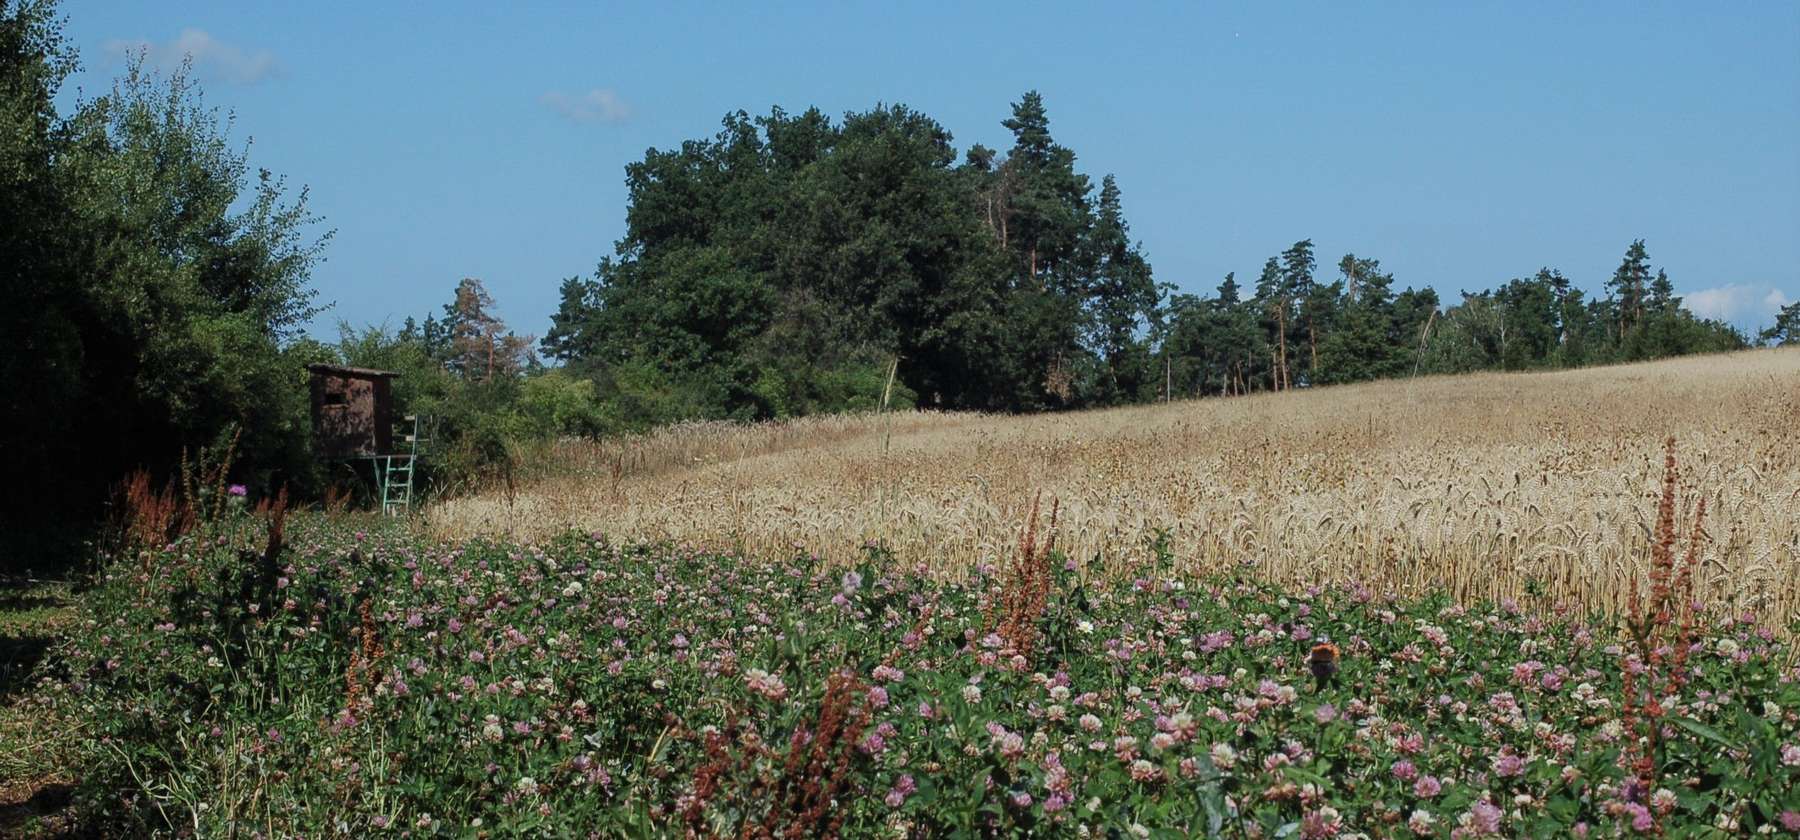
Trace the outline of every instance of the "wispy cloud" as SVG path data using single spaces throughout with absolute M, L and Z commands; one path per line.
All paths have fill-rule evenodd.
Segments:
M 253 84 L 271 77 L 278 72 L 279 66 L 273 53 L 267 50 L 249 50 L 220 40 L 201 29 L 187 28 L 171 41 L 157 43 L 142 39 L 112 39 L 103 44 L 103 51 L 113 56 L 128 57 L 142 52 L 147 63 L 164 70 L 172 69 L 184 60 L 191 59 L 196 72 L 206 78 L 239 84 Z
M 540 102 L 565 117 L 577 122 L 623 122 L 632 116 L 633 108 L 611 88 L 595 88 L 584 93 L 572 94 L 556 91 L 546 93 L 540 98 Z
M 1684 304 L 1699 317 L 1721 320 L 1741 326 L 1761 326 L 1771 322 L 1777 310 L 1793 302 L 1782 289 L 1761 285 L 1730 284 L 1688 292 L 1683 295 Z

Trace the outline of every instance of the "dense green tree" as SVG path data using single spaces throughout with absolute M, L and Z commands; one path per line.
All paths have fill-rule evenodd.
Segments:
M 1551 366 L 1563 368 L 1577 367 L 1587 364 L 1595 347 L 1604 338 L 1605 326 L 1594 320 L 1592 310 L 1584 300 L 1582 291 L 1576 288 L 1559 272 L 1544 268 L 1539 274 L 1547 274 L 1556 298 L 1558 334 L 1555 349 L 1551 352 Z
M 599 311 L 598 284 L 588 279 L 572 276 L 563 280 L 559 291 L 560 301 L 558 311 L 551 316 L 552 326 L 540 343 L 543 352 L 552 359 L 567 361 L 599 357 L 599 332 L 590 322 Z
M 1211 354 L 1215 360 L 1207 384 L 1216 381 L 1218 390 L 1210 392 L 1222 395 L 1239 395 L 1248 393 L 1266 372 L 1260 367 L 1267 356 L 1265 340 L 1258 328 L 1257 315 L 1250 303 L 1241 300 L 1234 274 L 1228 273 L 1218 288 L 1216 297 L 1206 314 L 1210 322 L 1210 334 L 1218 344 Z M 1194 395 L 1209 393 L 1202 388 L 1196 388 Z
M 84 398 L 82 333 L 76 317 L 84 308 L 84 293 L 65 259 L 68 243 L 66 202 L 53 163 L 58 145 L 53 135 L 61 122 L 52 100 L 64 79 L 75 67 L 75 57 L 48 2 L 0 2 L 0 283 L 9 305 L 0 310 L 0 333 L 7 337 L 7 351 L 0 354 L 0 380 L 7 384 L 0 398 L 0 447 L 16 477 L 7 483 L 2 508 L 29 518 L 66 500 L 68 484 L 93 480 L 92 474 L 69 482 L 60 474 L 70 459 L 80 457 L 79 442 L 66 436 L 67 425 Z
M 264 171 L 251 175 L 242 153 L 233 150 L 224 135 L 228 126 L 206 105 L 183 69 L 167 80 L 156 79 L 135 62 L 110 93 L 84 105 L 66 126 L 68 142 L 58 159 L 74 228 L 80 235 L 68 252 L 86 304 L 79 318 L 86 392 L 107 407 L 96 412 L 123 427 L 115 465 L 212 441 L 233 429 L 242 430 L 241 449 L 268 470 L 305 471 L 307 457 L 304 395 L 294 386 L 304 374 L 282 351 L 317 311 L 307 281 L 327 237 L 307 237 L 316 220 L 307 212 L 305 190 L 289 203 L 282 182 Z
M 1557 344 L 1560 331 L 1560 309 L 1554 273 L 1545 268 L 1530 278 L 1516 278 L 1494 291 L 1493 298 L 1505 314 L 1502 347 L 1497 360 L 1499 367 L 1508 370 L 1522 370 L 1539 367 L 1548 363 Z
M 1053 142 L 1041 98 L 1028 93 L 1005 123 L 1016 139 L 1006 157 L 977 146 L 959 167 L 949 134 L 934 121 L 903 106 L 882 106 L 832 122 L 813 110 L 794 117 L 778 110 L 761 119 L 729 114 L 718 136 L 651 153 L 628 168 L 628 233 L 592 279 L 564 281 L 561 304 L 543 346 L 546 353 L 598 380 L 613 366 L 645 363 L 723 395 L 724 416 L 780 416 L 868 402 L 863 389 L 897 363 L 902 388 L 937 406 L 1019 410 L 1133 399 L 1149 387 L 1146 328 L 1157 309 L 1158 293 L 1142 251 L 1130 241 L 1116 182 L 1091 207 L 1087 178 L 1074 171 L 1074 154 Z
M 134 59 L 108 93 L 78 102 L 66 117 L 54 111 L 55 88 L 74 65 L 48 3 L 25 2 L 0 6 L 0 262 L 11 303 L 4 327 L 18 352 L 7 354 L 4 446 L 18 474 L 5 506 L 8 513 L 91 512 L 110 484 L 138 465 L 167 474 L 183 451 L 219 446 L 238 435 L 238 479 L 266 486 L 311 481 L 304 363 L 318 358 L 319 345 L 299 340 L 300 328 L 317 312 L 307 277 L 323 246 L 303 190 L 290 200 L 282 180 L 251 168 L 227 138 L 231 124 L 206 105 L 185 67 L 162 79 Z
M 1418 370 L 1422 349 L 1439 315 L 1440 301 L 1435 290 L 1429 287 L 1418 289 L 1409 287 L 1396 296 L 1393 308 L 1395 315 L 1396 343 L 1404 347 L 1405 367 L 1409 370 Z
M 1700 352 L 1717 352 L 1747 346 L 1748 340 L 1734 328 L 1724 323 L 1697 318 L 1681 306 L 1681 299 L 1673 294 L 1673 284 L 1664 270 L 1658 270 L 1652 278 L 1647 250 L 1642 239 L 1631 244 L 1621 265 L 1608 285 L 1613 295 L 1596 309 L 1596 320 L 1610 315 L 1618 321 L 1618 331 L 1601 351 L 1590 353 L 1600 361 L 1635 361 Z
M 1091 189 L 1087 177 L 1075 171 L 1074 152 L 1054 142 L 1042 96 L 1030 90 L 1013 107 L 1011 117 L 1001 123 L 1014 134 L 1014 145 L 1001 168 L 1000 186 L 1004 210 L 999 233 L 1002 245 L 1017 256 L 1025 278 L 1043 283 L 1055 283 L 1077 254 L 1089 222 L 1088 195 Z
M 1407 348 L 1396 322 L 1391 274 L 1381 272 L 1379 260 L 1359 258 L 1347 253 L 1338 265 L 1342 279 L 1328 289 L 1344 288 L 1342 306 L 1334 314 L 1335 326 L 1320 345 L 1315 375 L 1320 383 L 1341 383 L 1362 381 L 1396 375 L 1402 372 Z
M 1149 263 L 1138 246 L 1129 240 L 1129 229 L 1122 212 L 1120 191 L 1112 175 L 1103 178 L 1096 218 L 1088 242 L 1092 264 L 1086 296 L 1086 344 L 1101 363 L 1105 379 L 1098 386 L 1095 402 L 1111 404 L 1138 399 L 1155 390 L 1150 381 L 1148 346 L 1139 337 L 1157 317 L 1162 295 L 1153 279 Z
M 1800 301 L 1786 305 L 1780 309 L 1772 326 L 1759 333 L 1759 339 L 1763 342 L 1781 346 L 1800 344 Z
M 1646 305 L 1646 287 L 1650 280 L 1648 255 L 1644 240 L 1639 239 L 1630 245 L 1620 266 L 1606 284 L 1615 304 L 1616 327 L 1615 340 L 1622 341 L 1626 333 L 1643 318 Z
M 1317 345 L 1322 319 L 1329 316 L 1323 310 L 1327 309 L 1314 280 L 1315 260 L 1311 239 L 1297 242 L 1280 255 L 1281 269 L 1280 295 L 1288 327 L 1284 340 L 1284 387 L 1293 387 L 1294 381 L 1307 379 L 1316 364 Z
M 1328 329 L 1336 307 L 1336 298 L 1340 290 L 1318 284 L 1314 276 L 1316 261 L 1311 240 L 1301 240 L 1281 254 L 1281 290 L 1290 314 L 1286 344 L 1289 349 L 1290 369 L 1286 375 L 1285 387 L 1291 387 L 1296 380 L 1312 382 L 1317 371 L 1319 341 Z
M 1157 332 L 1166 378 L 1174 398 L 1242 394 L 1261 387 L 1263 377 L 1267 376 L 1268 340 L 1262 329 L 1261 315 L 1254 302 L 1243 301 L 1234 275 L 1228 273 L 1211 299 L 1186 294 L 1171 297 Z
M 1655 278 L 1651 281 L 1647 295 L 1647 308 L 1650 313 L 1657 315 L 1671 315 L 1680 307 L 1681 299 L 1673 294 L 1673 286 L 1665 270 L 1659 269 Z
M 1265 263 L 1256 284 L 1253 299 L 1254 307 L 1259 316 L 1263 333 L 1266 337 L 1269 357 L 1268 371 L 1271 390 L 1279 391 L 1291 387 L 1292 379 L 1289 366 L 1288 340 L 1292 318 L 1292 296 L 1277 257 L 1270 257 Z

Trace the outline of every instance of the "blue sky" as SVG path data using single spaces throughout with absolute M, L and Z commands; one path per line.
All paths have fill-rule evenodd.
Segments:
M 336 304 L 314 330 L 329 336 L 337 319 L 374 323 L 437 310 L 462 276 L 482 277 L 515 330 L 543 334 L 562 277 L 589 273 L 624 230 L 623 168 L 646 150 L 712 134 L 727 111 L 816 106 L 831 114 L 899 101 L 936 117 L 958 144 L 1009 145 L 1001 120 L 1025 89 L 1044 93 L 1055 138 L 1074 149 L 1083 172 L 1118 175 L 1134 235 L 1142 240 L 1159 279 L 1192 291 L 1209 291 L 1228 270 L 1253 275 L 1265 258 L 1301 238 L 1313 238 L 1325 266 L 1347 251 L 1380 259 L 1402 285 L 1434 285 L 1446 299 L 1551 265 L 1592 291 L 1614 270 L 1631 239 L 1641 238 L 1696 311 L 1755 328 L 1780 304 L 1800 298 L 1800 3 L 1032 4 L 831 3 L 757 10 L 759 4 L 259 3 L 240 2 L 120 3 L 64 0 L 68 31 L 87 67 L 73 83 L 98 94 L 135 48 L 166 66 L 191 53 L 211 104 L 236 112 L 238 138 L 253 138 L 250 161 L 312 188 L 312 206 L 337 234 L 314 278 L 322 300 Z

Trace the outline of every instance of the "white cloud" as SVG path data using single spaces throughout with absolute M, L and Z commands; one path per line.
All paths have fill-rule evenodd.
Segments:
M 250 51 L 219 40 L 203 30 L 187 27 L 175 39 L 162 43 L 154 43 L 144 39 L 111 39 L 103 45 L 104 52 L 115 56 L 128 57 L 142 52 L 147 63 L 166 71 L 172 69 L 185 60 L 191 60 L 196 71 L 204 77 L 239 84 L 252 84 L 273 76 L 279 68 L 273 53 L 267 50 Z
M 1696 315 L 1703 318 L 1716 319 L 1741 326 L 1760 326 L 1772 321 L 1776 311 L 1792 302 L 1782 289 L 1762 285 L 1729 284 L 1688 292 L 1682 295 L 1685 306 Z
M 622 122 L 632 117 L 633 109 L 611 88 L 596 88 L 581 94 L 568 94 L 558 91 L 549 92 L 540 97 L 541 102 L 565 117 L 578 122 Z

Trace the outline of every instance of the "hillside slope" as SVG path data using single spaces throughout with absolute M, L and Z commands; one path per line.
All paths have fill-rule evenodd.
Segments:
M 1565 372 L 1441 377 L 1103 411 L 1020 417 L 926 414 L 823 418 L 752 427 L 696 426 L 602 444 L 562 444 L 517 491 L 453 500 L 428 511 L 429 525 L 444 537 L 503 531 L 534 538 L 572 525 L 620 539 L 669 539 L 767 552 L 802 550 L 850 558 L 865 541 L 883 541 L 901 559 L 952 573 L 1011 552 L 1035 496 L 1059 507 L 1057 545 L 1079 560 L 1119 569 L 1150 561 L 1158 538 L 1184 569 L 1209 572 L 1244 567 L 1269 580 L 1291 584 L 1350 579 L 1404 591 L 1444 588 L 1460 599 L 1526 596 L 1529 591 L 1605 607 L 1618 604 L 1642 564 L 1667 437 L 1676 438 L 1686 509 L 1703 494 L 1711 536 L 1700 591 L 1782 624 L 1800 614 L 1800 349 L 1779 349 Z

